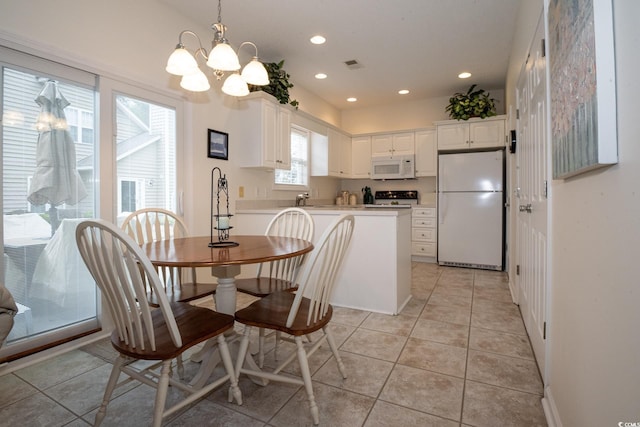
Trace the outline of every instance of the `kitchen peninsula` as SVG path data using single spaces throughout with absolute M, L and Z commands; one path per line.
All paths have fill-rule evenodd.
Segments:
M 355 216 L 354 233 L 338 278 L 331 301 L 336 306 L 359 309 L 389 314 L 398 314 L 411 298 L 411 209 L 397 209 L 356 206 L 323 206 L 319 207 L 304 207 L 312 215 L 315 225 L 314 244 L 324 231 L 339 215 L 347 213 Z M 263 234 L 269 222 L 281 208 L 269 209 L 245 209 L 237 211 L 233 218 L 235 234 Z M 255 273 L 255 268 L 244 268 L 240 276 L 246 277 Z

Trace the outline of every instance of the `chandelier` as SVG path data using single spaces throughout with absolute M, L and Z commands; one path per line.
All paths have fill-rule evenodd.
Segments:
M 258 59 L 258 51 L 256 45 L 251 42 L 244 42 L 239 46 L 238 53 L 243 46 L 253 46 L 255 54 L 240 72 L 241 67 L 237 53 L 233 50 L 225 36 L 226 28 L 221 21 L 221 0 L 218 0 L 218 21 L 210 26 L 214 31 L 214 38 L 212 42 L 212 48 L 210 52 L 203 48 L 201 41 L 197 34 L 189 30 L 183 30 L 179 36 L 179 42 L 167 62 L 166 71 L 175 75 L 182 76 L 180 86 L 188 91 L 201 92 L 209 90 L 210 86 L 208 78 L 199 67 L 197 61 L 198 53 L 206 60 L 206 65 L 214 70 L 217 80 L 221 80 L 226 71 L 230 73 L 222 85 L 222 92 L 232 96 L 245 96 L 249 94 L 248 84 L 260 86 L 269 84 L 268 74 L 264 66 Z M 192 55 L 184 46 L 182 39 L 185 34 L 193 35 L 198 41 L 199 47 Z

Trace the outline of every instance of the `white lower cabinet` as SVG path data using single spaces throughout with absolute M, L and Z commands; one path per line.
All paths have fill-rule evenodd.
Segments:
M 437 234 L 436 209 L 432 207 L 427 207 L 417 206 L 412 209 L 412 256 L 415 261 L 435 261 L 437 246 Z

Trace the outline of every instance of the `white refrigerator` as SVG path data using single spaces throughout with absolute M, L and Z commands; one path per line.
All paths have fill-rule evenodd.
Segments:
M 445 265 L 496 270 L 504 270 L 504 149 L 495 151 L 454 153 L 440 153 L 438 157 L 438 264 Z

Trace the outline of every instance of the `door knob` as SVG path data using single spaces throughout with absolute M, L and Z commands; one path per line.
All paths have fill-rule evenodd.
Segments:
M 531 204 L 527 204 L 525 205 L 521 205 L 519 206 L 519 210 L 520 212 L 524 212 L 531 213 L 532 211 L 532 206 Z

